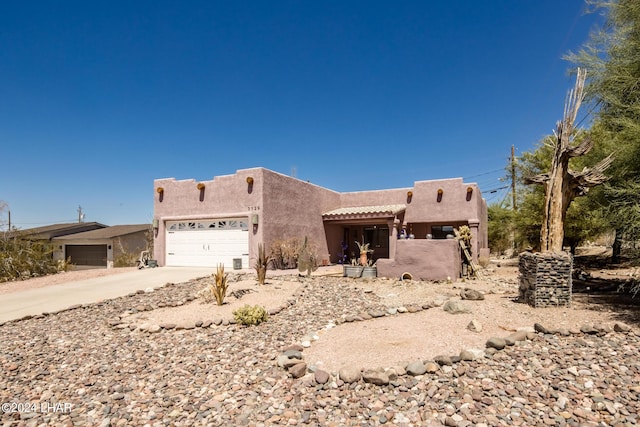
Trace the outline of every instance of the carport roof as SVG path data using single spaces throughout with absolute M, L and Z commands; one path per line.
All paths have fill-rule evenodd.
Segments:
M 406 204 L 392 204 L 390 205 L 364 206 L 352 207 L 346 207 L 335 209 L 322 214 L 324 220 L 334 220 L 357 219 L 388 217 L 393 217 L 406 210 Z
M 17 232 L 21 238 L 32 240 L 50 240 L 54 238 L 72 234 L 75 234 L 97 229 L 105 228 L 107 225 L 95 222 L 80 223 L 76 222 L 77 223 L 64 223 L 56 224 L 20 230 Z
M 54 238 L 53 240 L 66 240 L 89 239 L 109 239 L 134 233 L 149 230 L 151 226 L 150 224 L 136 224 L 132 225 L 118 225 L 95 230 L 78 233 L 71 235 Z

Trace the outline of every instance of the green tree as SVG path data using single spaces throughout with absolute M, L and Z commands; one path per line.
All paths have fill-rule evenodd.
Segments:
M 0 199 L 0 230 L 2 230 L 7 226 L 8 228 L 8 220 L 7 215 L 8 217 L 9 208 L 8 204 L 4 201 Z M 6 230 L 9 231 L 11 230 Z
M 498 204 L 493 204 L 488 206 L 488 234 L 489 246 L 494 253 L 498 255 L 502 255 L 512 248 L 514 227 L 513 225 L 514 213 L 512 209 L 506 208 Z
M 610 180 L 603 188 L 596 191 L 591 201 L 600 208 L 616 232 L 618 251 L 621 237 L 634 241 L 640 239 L 640 3 L 636 0 L 599 0 L 587 2 L 594 11 L 603 11 L 605 15 L 605 24 L 591 35 L 590 39 L 577 53 L 571 53 L 566 57 L 575 64 L 588 70 L 589 79 L 587 89 L 594 106 L 597 110 L 596 117 L 590 133 L 596 144 L 591 156 L 596 156 L 615 151 L 616 159 L 608 172 Z

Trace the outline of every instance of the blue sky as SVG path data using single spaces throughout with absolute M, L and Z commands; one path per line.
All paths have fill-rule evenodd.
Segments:
M 86 220 L 109 225 L 150 222 L 153 216 L 153 179 L 166 178 L 206 180 L 241 169 L 261 166 L 338 191 L 409 187 L 414 181 L 455 177 L 478 183 L 489 203 L 500 202 L 507 194 L 501 181 L 513 144 L 517 154 L 531 149 L 561 118 L 565 94 L 574 84 L 562 55 L 581 46 L 600 16 L 585 13 L 583 0 L 333 1 L 106 1 L 26 1 L 0 3 L 0 198 L 10 206 L 12 225 L 23 228 L 77 220 L 77 206 L 82 206 Z

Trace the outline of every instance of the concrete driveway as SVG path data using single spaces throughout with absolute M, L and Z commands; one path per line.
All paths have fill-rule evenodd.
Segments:
M 136 270 L 120 274 L 111 275 L 11 293 L 0 296 L 0 323 L 21 318 L 27 315 L 35 315 L 47 312 L 55 312 L 74 305 L 91 303 L 123 296 L 136 291 L 163 286 L 167 283 L 179 283 L 206 276 L 216 273 L 214 268 L 166 267 Z

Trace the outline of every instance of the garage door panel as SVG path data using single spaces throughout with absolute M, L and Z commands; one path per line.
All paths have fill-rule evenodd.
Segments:
M 215 267 L 221 263 L 228 269 L 232 269 L 234 265 L 234 259 L 242 259 L 242 268 L 249 268 L 248 245 L 248 230 L 236 229 L 196 228 L 178 227 L 182 223 L 175 223 L 173 230 L 168 229 L 166 236 L 166 266 L 198 266 Z M 224 223 L 227 227 L 229 223 Z
M 81 266 L 107 266 L 107 245 L 65 245 L 65 258 L 71 260 L 71 264 Z

